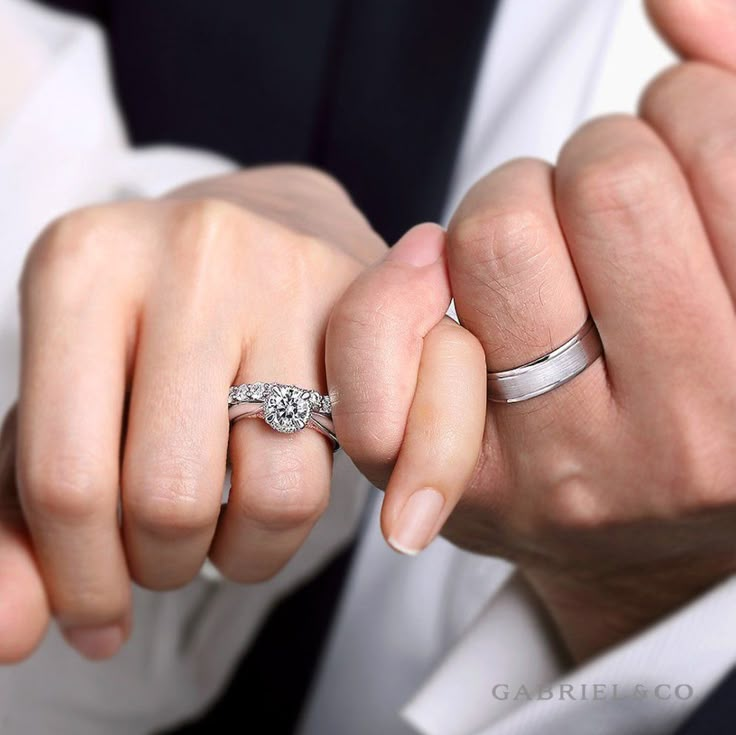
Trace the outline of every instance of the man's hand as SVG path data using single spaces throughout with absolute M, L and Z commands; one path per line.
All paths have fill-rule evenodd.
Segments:
M 470 190 L 447 230 L 449 275 L 461 324 L 481 341 L 489 370 L 498 371 L 521 365 L 565 343 L 591 314 L 601 334 L 606 355 L 571 382 L 546 395 L 518 404 L 489 404 L 482 454 L 466 490 L 442 532 L 463 548 L 516 560 L 548 608 L 573 654 L 582 659 L 647 625 L 736 569 L 736 315 L 736 154 L 736 3 L 663 0 L 650 6 L 663 31 L 688 55 L 699 55 L 711 63 L 686 62 L 654 81 L 643 97 L 640 118 L 619 116 L 591 122 L 571 137 L 554 167 L 532 159 L 512 162 L 493 172 Z M 396 455 L 377 424 L 376 443 L 345 443 L 361 467 L 369 468 Z M 349 339 L 358 344 L 382 343 L 379 353 L 390 352 L 391 336 L 364 319 Z M 327 374 L 341 391 L 357 363 L 348 361 Z M 336 427 L 351 438 L 350 418 L 339 412 Z M 362 276 L 340 302 L 353 305 Z M 457 384 L 445 395 L 448 406 L 464 390 Z M 388 534 L 394 520 L 384 512 Z M 339 305 L 331 324 L 345 308 Z

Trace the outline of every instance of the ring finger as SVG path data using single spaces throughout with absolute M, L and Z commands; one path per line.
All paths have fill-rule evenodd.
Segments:
M 541 161 L 523 159 L 502 166 L 477 184 L 465 198 L 448 229 L 450 274 L 458 315 L 462 324 L 478 337 L 484 348 L 489 370 L 502 371 L 520 366 L 554 350 L 573 336 L 585 322 L 588 308 L 557 219 L 554 200 L 552 168 Z M 546 423 L 548 410 L 557 411 L 559 403 L 572 389 L 579 393 L 583 385 L 599 385 L 604 374 L 603 361 L 598 361 L 570 384 L 534 400 L 534 416 Z M 512 431 L 518 428 L 519 417 L 526 421 L 531 412 L 528 403 L 494 405 L 489 415 Z
M 237 420 L 231 425 L 229 451 L 232 473 L 232 485 L 227 505 L 221 517 L 210 553 L 211 560 L 227 578 L 242 583 L 258 582 L 273 576 L 300 547 L 328 503 L 332 458 L 332 444 L 328 437 L 308 428 L 292 433 L 278 433 L 260 418 Z M 300 331 L 292 337 L 283 335 L 278 346 L 278 361 L 271 341 L 254 343 L 244 356 L 242 366 L 234 380 L 235 384 L 264 382 L 294 385 L 323 393 L 325 388 L 323 342 L 318 329 Z M 304 319 L 298 324 L 313 323 Z

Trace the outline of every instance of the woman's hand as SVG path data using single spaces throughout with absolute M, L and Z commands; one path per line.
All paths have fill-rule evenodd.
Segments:
M 332 306 L 364 266 L 381 258 L 386 248 L 336 182 L 305 167 L 267 167 L 197 183 L 161 199 L 94 207 L 68 215 L 51 226 L 32 248 L 21 283 L 23 362 L 19 404 L 6 421 L 0 463 L 2 521 L 0 529 L 0 662 L 26 657 L 41 636 L 51 613 L 57 617 L 69 642 L 92 658 L 114 654 L 129 632 L 130 580 L 159 591 L 183 585 L 197 574 L 207 554 L 228 579 L 251 583 L 272 576 L 300 546 L 328 501 L 332 454 L 330 442 L 314 430 L 280 436 L 261 421 L 239 421 L 229 430 L 227 399 L 230 384 L 255 381 L 291 383 L 325 392 L 324 334 Z M 228 441 L 233 483 L 228 508 L 220 514 Z
M 486 411 L 486 368 L 482 346 L 472 334 L 445 315 L 451 301 L 443 230 L 424 224 L 407 233 L 382 262 L 365 271 L 352 284 L 333 311 L 327 335 L 326 363 L 336 429 L 346 452 L 373 484 L 387 490 L 382 509 L 382 529 L 388 542 L 398 551 L 413 555 L 425 548 L 441 530 L 473 475 L 481 449 Z

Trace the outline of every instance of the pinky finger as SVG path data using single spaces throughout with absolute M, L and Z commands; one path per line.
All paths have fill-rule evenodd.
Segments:
M 50 618 L 49 608 L 41 578 L 30 548 L 27 536 L 22 531 L 7 524 L 0 518 L 0 665 L 15 663 L 27 658 L 39 644 L 47 628 Z
M 21 515 L 14 478 L 15 434 L 16 413 L 14 409 L 5 420 L 0 439 L 0 665 L 18 662 L 29 656 L 40 642 L 48 626 L 50 618 L 50 610 L 41 576 L 33 555 Z
M 474 336 L 449 318 L 445 318 L 426 335 L 424 342 L 416 388 L 398 458 L 386 490 L 381 519 L 383 533 L 392 547 L 401 553 L 415 555 L 425 548 L 438 534 L 469 483 L 478 460 L 484 432 L 486 412 L 486 364 L 482 347 Z

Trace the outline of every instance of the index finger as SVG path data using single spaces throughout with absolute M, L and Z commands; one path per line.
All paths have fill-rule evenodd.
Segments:
M 447 316 L 425 336 L 416 387 L 399 455 L 388 484 L 382 510 L 382 525 L 385 537 L 394 549 L 405 554 L 414 555 L 423 550 L 438 534 L 471 480 L 481 452 L 486 416 L 486 364 L 482 345 L 473 335 Z

